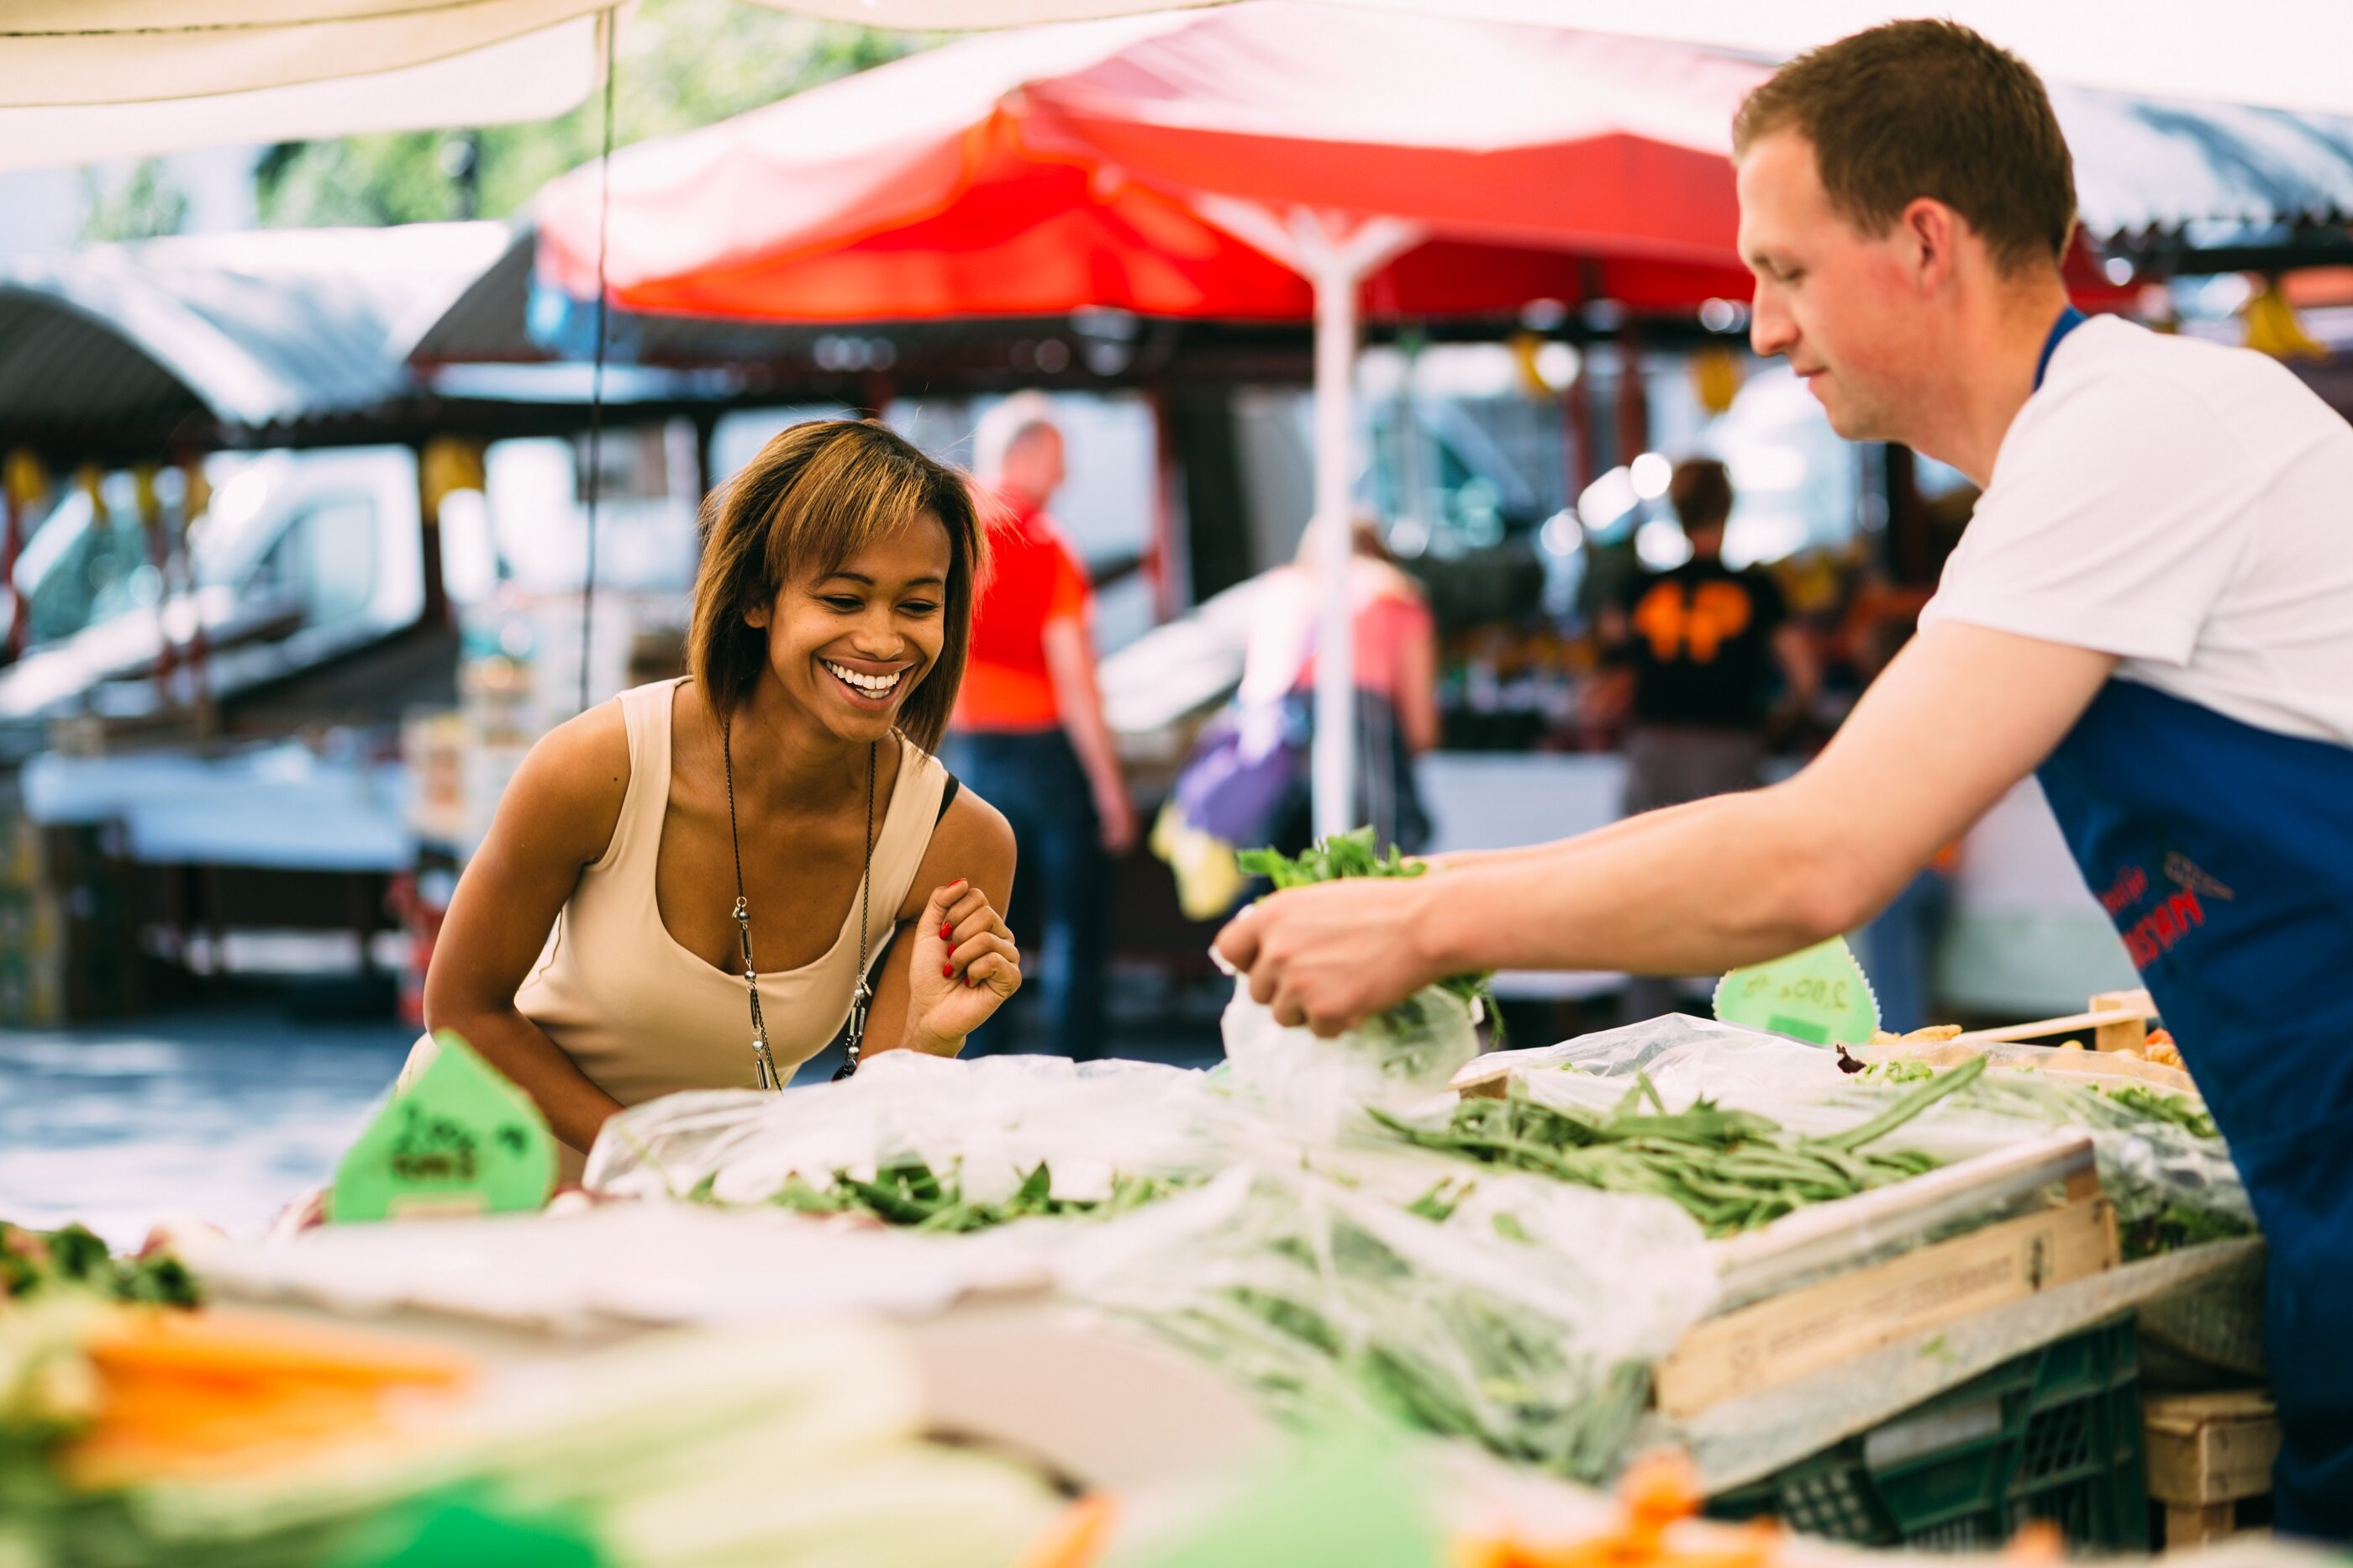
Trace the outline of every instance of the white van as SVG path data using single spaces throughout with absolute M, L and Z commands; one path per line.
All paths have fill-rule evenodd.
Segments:
M 374 642 L 416 624 L 424 607 L 424 584 L 417 460 L 406 447 L 378 447 L 213 456 L 205 464 L 213 500 L 190 531 L 192 584 L 175 584 L 169 596 L 137 514 L 129 475 L 108 476 L 100 507 L 79 487 L 61 498 L 19 554 L 13 581 L 26 620 L 26 654 L 0 674 L 0 722 L 81 712 L 129 717 L 154 710 L 161 700 L 153 677 L 164 643 L 185 651 L 201 629 L 206 650 L 205 684 L 215 696 L 235 693 Z

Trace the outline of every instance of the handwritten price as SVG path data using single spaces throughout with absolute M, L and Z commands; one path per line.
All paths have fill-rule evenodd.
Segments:
M 1854 999 L 1850 983 L 1844 980 L 1828 980 L 1817 977 L 1799 977 L 1778 982 L 1770 975 L 1760 973 L 1749 976 L 1740 985 L 1740 995 L 1752 999 L 1767 995 L 1778 1005 L 1797 1005 L 1826 1007 L 1841 1012 L 1852 1006 Z

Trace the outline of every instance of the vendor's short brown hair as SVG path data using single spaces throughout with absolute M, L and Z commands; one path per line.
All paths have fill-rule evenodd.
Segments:
M 1688 458 L 1676 465 L 1670 477 L 1667 496 L 1678 520 L 1686 531 L 1725 525 L 1734 506 L 1735 495 L 1725 464 L 1712 458 Z
M 749 611 L 772 605 L 783 585 L 804 571 L 831 572 L 881 538 L 888 538 L 929 513 L 945 526 L 952 556 L 942 601 L 944 634 L 939 656 L 901 709 L 899 729 L 920 748 L 936 750 L 954 705 L 968 654 L 974 603 L 988 563 L 985 532 L 965 476 L 929 458 L 886 426 L 871 420 L 824 420 L 792 426 L 770 440 L 755 458 L 705 501 L 702 524 L 702 555 L 695 586 L 688 653 L 690 669 L 717 713 L 728 714 L 751 693 L 767 662 L 767 634 L 744 619 Z
M 1883 235 L 1911 201 L 1925 196 L 1948 205 L 1983 238 L 1998 268 L 2010 275 L 2060 261 L 2069 243 L 2077 207 L 2070 153 L 2042 83 L 2025 61 L 1950 20 L 1893 21 L 1839 40 L 1792 59 L 1747 97 L 1734 120 L 1735 157 L 1771 132 L 1794 131 L 1813 145 L 1824 190 L 1838 213 L 1862 234 Z

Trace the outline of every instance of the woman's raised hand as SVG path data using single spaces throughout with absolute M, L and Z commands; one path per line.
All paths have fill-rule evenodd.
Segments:
M 1018 990 L 1022 981 L 1018 950 L 1007 925 L 981 889 L 961 880 L 935 889 L 918 921 L 911 968 L 907 1045 L 934 1055 L 954 1055 L 965 1038 Z

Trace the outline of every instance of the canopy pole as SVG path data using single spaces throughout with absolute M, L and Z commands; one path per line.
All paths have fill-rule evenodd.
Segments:
M 1301 268 L 1313 286 L 1314 300 L 1314 510 L 1311 522 L 1319 601 L 1311 763 L 1312 814 L 1315 837 L 1329 837 L 1355 826 L 1356 742 L 1355 689 L 1352 485 L 1355 426 L 1353 384 L 1359 325 L 1356 296 L 1365 278 L 1422 237 L 1419 229 L 1396 219 L 1369 219 L 1341 238 L 1331 235 L 1314 214 L 1295 210 L 1292 225 Z
M 610 170 L 615 141 L 614 113 L 618 9 L 607 8 L 600 17 L 605 72 L 601 121 L 602 153 L 599 161 L 595 321 L 586 461 L 588 489 L 586 503 L 584 574 L 580 609 L 580 641 L 578 682 L 580 711 L 586 712 L 592 703 L 593 628 L 597 568 L 597 537 L 602 486 L 602 439 L 609 312 L 607 266 L 609 245 Z
M 1354 434 L 1353 376 L 1356 348 L 1356 295 L 1359 278 L 1340 258 L 1327 255 L 1314 268 L 1314 484 L 1315 575 L 1320 588 L 1312 758 L 1313 822 L 1318 838 L 1348 831 L 1355 816 L 1356 709 L 1354 672 L 1350 458 Z

